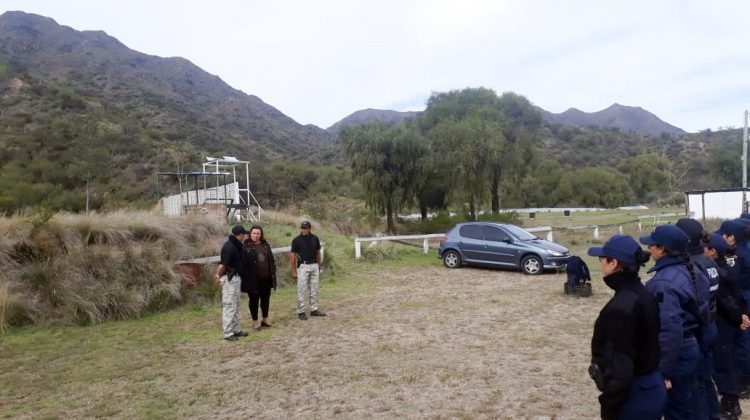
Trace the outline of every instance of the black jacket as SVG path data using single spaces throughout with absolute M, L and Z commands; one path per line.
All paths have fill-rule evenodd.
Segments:
M 740 326 L 742 321 L 741 317 L 745 312 L 745 303 L 738 285 L 736 276 L 733 259 L 731 267 L 725 258 L 719 258 L 715 261 L 718 265 L 719 279 L 719 287 L 716 293 L 717 311 L 718 317 L 729 324 L 738 327 Z
M 236 237 L 230 235 L 221 250 L 220 257 L 220 263 L 225 267 L 227 275 L 242 274 L 243 270 L 243 266 L 241 254 L 242 245 Z
M 242 292 L 257 293 L 259 289 L 276 289 L 277 285 L 276 271 L 275 262 L 271 247 L 265 240 L 260 243 L 265 250 L 268 256 L 270 276 L 265 282 L 256 278 L 257 252 L 251 241 L 247 240 L 242 245 L 242 257 L 243 267 L 241 289 Z
M 592 375 L 598 388 L 602 393 L 599 398 L 601 406 L 601 415 L 603 419 L 616 419 L 622 405 L 627 399 L 634 378 L 658 370 L 660 357 L 659 344 L 660 321 L 658 306 L 653 296 L 645 289 L 636 273 L 616 272 L 604 278 L 605 283 L 615 291 L 615 295 L 601 311 L 595 323 L 592 341 Z

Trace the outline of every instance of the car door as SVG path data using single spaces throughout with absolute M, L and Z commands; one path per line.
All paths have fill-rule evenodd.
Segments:
M 483 235 L 485 240 L 486 256 L 491 262 L 504 265 L 517 265 L 517 246 L 512 243 L 512 237 L 505 231 L 498 227 L 487 225 L 483 227 Z
M 462 225 L 459 231 L 458 245 L 462 252 L 466 260 L 475 261 L 481 261 L 484 259 L 485 247 L 483 238 L 482 225 Z

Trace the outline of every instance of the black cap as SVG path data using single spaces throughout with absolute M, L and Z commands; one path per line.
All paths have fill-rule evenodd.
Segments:
M 250 232 L 246 231 L 246 230 L 243 225 L 237 225 L 232 228 L 232 234 L 236 236 L 237 235 L 243 234 L 247 234 Z
M 303 221 L 300 226 L 302 228 L 311 228 L 311 223 L 308 221 Z
M 697 255 L 703 253 L 702 239 L 703 235 L 703 226 L 696 220 L 688 218 L 683 218 L 678 220 L 675 225 L 686 233 L 689 239 L 688 252 L 692 255 Z

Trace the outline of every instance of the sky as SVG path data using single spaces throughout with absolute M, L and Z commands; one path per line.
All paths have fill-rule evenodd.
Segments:
M 750 13 L 750 1 L 630 0 L 371 0 L 261 0 L 158 0 L 0 0 L 0 11 L 20 10 L 53 18 L 60 24 L 79 30 L 102 30 L 136 51 L 164 57 L 183 57 L 241 91 L 256 96 L 302 124 L 314 124 L 324 129 L 359 109 L 372 108 L 405 111 L 422 110 L 431 93 L 474 87 L 492 88 L 499 94 L 510 91 L 526 96 L 534 104 L 557 114 L 573 107 L 589 113 L 604 109 L 614 103 L 646 109 L 667 122 L 688 131 L 744 126 L 744 111 L 750 107 Z

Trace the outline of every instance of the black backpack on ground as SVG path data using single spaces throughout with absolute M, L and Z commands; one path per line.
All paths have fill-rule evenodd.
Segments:
M 591 280 L 590 272 L 585 262 L 579 256 L 571 256 L 568 260 L 566 267 L 567 279 L 564 285 L 564 291 L 566 295 L 572 295 L 586 297 L 591 295 L 592 291 L 590 282 Z

